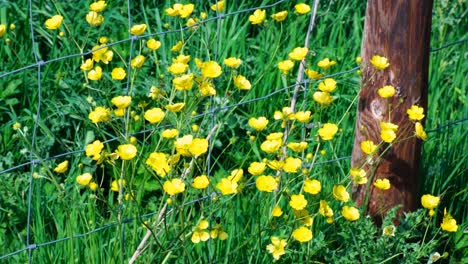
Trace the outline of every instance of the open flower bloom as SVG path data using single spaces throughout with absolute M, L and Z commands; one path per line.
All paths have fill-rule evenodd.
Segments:
M 207 188 L 210 182 L 208 176 L 206 175 L 202 175 L 198 176 L 193 179 L 193 183 L 190 185 L 194 188 L 199 189 L 203 189 Z
M 382 57 L 378 55 L 374 55 L 370 61 L 373 66 L 377 69 L 379 70 L 383 70 L 387 68 L 390 64 L 389 65 L 388 60 L 386 57 Z
M 64 173 L 68 170 L 69 162 L 70 161 L 66 160 L 60 163 L 54 168 L 54 172 L 59 173 Z
M 116 151 L 116 152 L 122 160 L 129 160 L 133 159 L 136 155 L 137 153 L 137 149 L 134 145 L 130 144 L 122 144 L 124 145 L 119 145 L 117 150 Z
M 131 60 L 131 67 L 135 69 L 137 68 L 141 68 L 143 64 L 145 61 L 145 57 L 142 55 L 137 55 L 136 57 Z
M 189 73 L 191 74 L 185 74 L 177 77 L 172 80 L 172 84 L 173 83 L 176 90 L 183 91 L 188 91 L 192 89 L 194 82 L 194 77 L 193 73 Z
M 89 71 L 87 75 L 88 79 L 95 81 L 97 81 L 101 79 L 102 77 L 102 68 L 100 66 L 96 66 L 95 69 Z
M 349 221 L 356 221 L 360 216 L 359 210 L 357 208 L 350 206 L 343 206 L 342 210 L 341 214 L 342 212 L 343 217 Z
M 323 92 L 332 92 L 336 89 L 337 85 L 337 84 L 335 80 L 331 78 L 326 78 L 326 79 L 319 83 L 318 88 L 320 90 Z
M 206 78 L 215 78 L 219 77 L 222 73 L 222 70 L 220 66 L 217 62 L 213 61 L 206 61 L 208 62 L 203 62 L 200 66 L 202 76 Z
M 415 135 L 422 140 L 425 141 L 427 140 L 427 135 L 424 129 L 424 128 L 420 122 L 416 122 L 415 125 Z
M 271 15 L 271 17 L 272 19 L 278 22 L 282 22 L 283 21 L 287 18 L 288 14 L 288 11 L 281 11 L 279 12 Z
M 430 216 L 433 216 L 435 213 L 434 209 L 439 205 L 440 201 L 440 197 L 435 196 L 428 194 L 426 194 L 421 197 L 421 203 L 423 207 L 430 210 L 429 213 Z
M 147 27 L 147 25 L 145 24 L 138 24 L 140 25 L 135 25 L 131 27 L 130 32 L 133 35 L 142 35 L 145 31 Z
M 272 255 L 275 260 L 279 260 L 281 256 L 285 254 L 285 247 L 287 244 L 286 239 L 281 239 L 277 237 L 273 236 L 271 238 L 271 244 L 267 245 L 266 249 L 267 249 L 270 254 L 272 254 Z
M 293 151 L 296 152 L 301 152 L 307 149 L 308 145 L 308 143 L 304 141 L 300 142 L 292 142 L 288 143 L 287 147 Z
M 63 21 L 63 16 L 59 15 L 54 15 L 54 16 L 46 20 L 45 25 L 47 29 L 52 30 L 57 30 L 61 25 Z
M 112 97 L 111 103 L 115 106 L 120 109 L 122 108 L 124 109 L 128 107 L 131 104 L 132 98 L 131 96 L 118 96 L 113 98 Z
M 367 179 L 365 170 L 361 168 L 351 168 L 350 170 L 350 174 L 353 178 L 354 183 L 360 185 L 365 184 L 367 183 Z
M 216 189 L 220 190 L 222 194 L 223 195 L 237 194 L 237 189 L 238 185 L 236 182 L 232 181 L 227 178 L 222 178 L 218 184 L 216 185 Z
M 289 200 L 289 204 L 293 209 L 297 210 L 301 210 L 305 208 L 307 204 L 307 200 L 305 198 L 303 194 L 299 194 L 297 195 L 291 195 L 290 202 Z
M 107 3 L 105 1 L 101 0 L 90 4 L 89 7 L 90 10 L 96 12 L 102 12 L 105 8 L 107 5 Z
M 222 1 L 218 1 L 214 4 L 210 6 L 210 8 L 211 10 L 220 12 L 224 11 L 225 7 L 225 1 L 223 0 Z
M 259 9 L 255 10 L 253 14 L 249 16 L 249 20 L 253 25 L 262 24 L 266 17 L 266 11 L 264 10 Z
M 323 106 L 327 106 L 331 104 L 332 103 L 334 99 L 333 98 L 330 94 L 331 93 L 318 91 L 313 94 L 313 99 L 318 103 Z
M 302 243 L 304 243 L 310 241 L 312 238 L 313 237 L 312 232 L 310 229 L 304 226 L 303 226 L 294 230 L 292 234 L 292 237 L 296 240 Z
M 278 182 L 276 180 L 273 176 L 269 176 L 261 175 L 263 176 L 259 176 L 256 180 L 256 186 L 258 190 L 265 192 L 272 192 L 276 190 L 278 186 Z
M 86 22 L 90 25 L 94 27 L 98 27 L 100 25 L 104 22 L 104 17 L 100 14 L 94 11 L 90 11 L 86 16 Z
M 384 179 L 377 179 L 373 184 L 375 187 L 381 190 L 387 190 L 391 188 L 391 186 L 390 181 L 386 178 L 382 178 Z
M 89 113 L 88 117 L 92 122 L 96 124 L 100 122 L 105 122 L 110 120 L 111 118 L 111 111 L 108 109 L 103 107 L 97 106 L 93 111 Z
M 126 77 L 126 73 L 124 69 L 120 67 L 119 67 L 112 69 L 111 75 L 112 79 L 117 80 L 122 80 Z
M 250 81 L 247 78 L 242 75 L 238 75 L 234 77 L 233 76 L 234 84 L 239 90 L 249 90 L 251 89 L 251 85 Z
M 444 216 L 441 225 L 442 230 L 449 232 L 455 232 L 458 230 L 458 226 L 455 219 L 448 213 L 447 212 L 445 207 L 444 209 Z
M 408 116 L 410 120 L 420 121 L 421 120 L 425 117 L 424 112 L 424 108 L 420 107 L 416 105 L 412 105 L 407 111 Z
M 158 175 L 161 177 L 164 177 L 170 172 L 171 168 L 168 161 L 167 156 L 165 153 L 159 152 L 152 152 L 146 161 L 145 164 L 150 166 L 156 173 Z
M 378 93 L 380 97 L 385 98 L 389 98 L 394 96 L 395 92 L 395 87 L 394 87 L 390 85 L 386 85 L 379 89 L 378 88 Z
M 303 186 L 304 192 L 314 195 L 318 194 L 321 190 L 321 184 L 318 180 L 314 179 L 308 179 L 304 180 L 304 188 Z
M 327 123 L 323 125 L 323 127 L 318 130 L 318 133 L 321 138 L 326 141 L 333 139 L 334 135 L 336 134 L 338 130 L 338 126 L 334 124 L 330 123 Z
M 242 62 L 242 60 L 238 58 L 233 57 L 229 57 L 231 58 L 224 59 L 223 63 L 228 67 L 232 68 L 236 68 L 240 66 Z
M 299 111 L 295 113 L 295 118 L 297 122 L 304 123 L 310 121 L 311 111 Z
M 288 54 L 290 59 L 293 60 L 300 61 L 304 59 L 306 57 L 308 52 L 308 48 L 306 47 L 295 47 L 293 51 Z
M 80 185 L 87 186 L 91 181 L 93 177 L 92 176 L 90 173 L 84 173 L 84 174 L 77 176 L 76 180 Z
M 305 72 L 308 78 L 314 80 L 316 80 L 322 77 L 322 75 L 318 72 L 314 70 L 309 69 L 305 69 Z
M 282 209 L 278 206 L 275 206 L 272 211 L 272 213 L 271 213 L 273 217 L 280 217 L 283 213 Z
M 295 173 L 299 170 L 302 165 L 302 160 L 298 158 L 288 157 L 285 160 L 283 167 L 283 170 L 286 172 L 291 173 Z
M 350 198 L 350 196 L 346 189 L 346 187 L 342 185 L 335 185 L 333 188 L 333 195 L 338 201 L 347 202 Z
M 294 8 L 295 8 L 295 11 L 299 14 L 307 14 L 311 10 L 310 6 L 304 3 L 298 3 L 300 4 L 296 4 Z
M 175 195 L 184 192 L 185 188 L 185 184 L 181 179 L 177 178 L 174 179 L 165 181 L 163 185 L 163 188 L 166 193 L 170 195 Z
M 328 69 L 333 66 L 336 65 L 336 61 L 330 60 L 329 58 L 325 58 L 323 59 L 317 63 L 317 66 L 323 69 Z
M 152 108 L 148 110 L 147 110 L 144 115 L 145 120 L 146 120 L 152 124 L 161 122 L 164 119 L 165 115 L 164 111 L 162 109 L 158 108 Z
M 206 241 L 210 238 L 210 234 L 205 230 L 209 227 L 209 223 L 207 220 L 203 219 L 204 220 L 201 220 L 193 231 L 192 235 L 191 240 L 193 243 L 198 243 L 201 241 L 205 242 Z
M 325 200 L 320 200 L 320 202 L 319 213 L 323 216 L 329 218 L 333 217 L 334 214 L 332 209 L 329 205 Z
M 98 140 L 96 140 L 92 143 L 87 145 L 85 149 L 86 156 L 90 157 L 94 160 L 99 160 L 101 157 L 101 151 L 102 151 L 104 147 L 103 143 Z
M 154 39 L 149 39 L 146 44 L 146 46 L 150 49 L 154 51 L 160 48 L 161 46 L 161 42 Z
M 269 122 L 267 118 L 262 116 L 258 118 L 253 117 L 251 118 L 250 118 L 248 122 L 249 126 L 258 131 L 260 131 L 264 130 L 266 126 L 267 126 Z
M 364 140 L 366 141 L 362 141 L 360 145 L 361 149 L 364 153 L 369 155 L 373 153 L 377 148 L 373 141 L 369 140 Z
M 390 122 L 380 122 L 381 132 L 380 134 L 383 141 L 387 143 L 392 143 L 395 139 L 397 135 L 396 134 L 397 128 L 398 130 L 398 125 L 396 125 Z
M 277 65 L 277 67 L 281 70 L 284 75 L 287 75 L 290 70 L 294 67 L 294 62 L 291 60 L 286 60 L 284 61 L 280 61 Z
M 249 167 L 248 170 L 249 173 L 253 175 L 260 175 L 265 171 L 266 167 L 266 163 L 262 162 L 252 162 Z

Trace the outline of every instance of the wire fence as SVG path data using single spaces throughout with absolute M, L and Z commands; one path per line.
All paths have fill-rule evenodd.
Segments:
M 223 14 L 216 11 L 216 16 L 200 21 L 192 25 L 173 30 L 164 31 L 138 36 L 133 36 L 129 34 L 128 38 L 112 42 L 101 46 L 99 49 L 91 50 L 81 53 L 77 53 L 46 60 L 41 60 L 37 50 L 33 17 L 33 1 L 29 0 L 29 21 L 31 38 L 35 63 L 6 72 L 0 74 L 0 79 L 27 70 L 36 68 L 37 72 L 37 91 L 38 95 L 36 112 L 31 140 L 31 153 L 35 152 L 38 124 L 41 117 L 42 93 L 42 79 L 43 67 L 48 64 L 78 57 L 87 56 L 98 50 L 124 43 L 130 42 L 130 50 L 128 64 L 129 66 L 132 59 L 134 42 L 138 40 L 175 33 L 179 33 L 212 21 L 220 21 L 227 17 L 254 11 L 257 9 L 269 9 L 289 0 L 281 0 L 268 5 L 254 7 Z M 29 161 L 22 163 L 0 171 L 0 175 L 15 171 L 24 167 L 30 166 L 29 185 L 28 198 L 27 229 L 26 246 L 16 251 L 0 256 L 0 260 L 5 259 L 19 254 L 28 250 L 28 263 L 31 263 L 33 251 L 39 248 L 63 242 L 72 239 L 82 238 L 101 231 L 123 224 L 127 224 L 139 219 L 151 217 L 161 212 L 157 211 L 152 212 L 133 217 L 126 218 L 120 221 L 112 222 L 86 232 L 49 241 L 42 243 L 33 243 L 31 236 L 31 223 L 32 197 L 33 175 L 37 165 L 52 160 L 83 153 L 85 149 L 79 149 L 44 158 L 38 158 L 31 155 Z M 194 116 L 194 118 L 203 118 L 207 116 L 211 116 L 208 122 L 210 128 L 214 127 L 214 118 L 218 113 L 232 109 L 241 106 L 268 99 L 278 95 L 282 95 L 298 85 L 297 83 L 289 86 L 276 88 L 274 91 L 263 96 L 220 107 L 213 105 L 205 112 Z M 427 130 L 428 133 L 436 133 L 444 129 L 468 121 L 468 116 L 461 119 L 448 122 L 433 129 Z M 450 47 L 468 42 L 468 39 L 463 39 L 444 45 L 438 48 L 432 48 L 430 52 L 437 52 Z M 211 198 L 219 193 L 211 190 L 210 194 L 184 203 L 182 206 L 190 205 Z M 359 69 L 358 67 L 347 70 L 327 75 L 320 78 L 321 79 L 330 78 L 352 73 Z M 350 159 L 352 156 L 344 156 L 333 159 L 314 163 L 314 165 L 322 165 Z M 171 127 L 167 125 L 130 134 L 127 136 L 132 136 L 155 131 Z M 132 27 L 132 20 L 130 0 L 127 0 L 127 7 L 128 28 Z M 128 67 L 126 89 L 128 94 L 130 83 L 130 75 L 131 67 Z M 219 42 L 216 42 L 215 57 L 217 58 L 219 54 Z M 102 142 L 107 143 L 118 140 L 118 137 L 114 137 Z M 211 151 L 211 147 L 207 156 L 208 162 L 208 168 L 210 167 Z M 313 80 L 303 80 L 299 85 L 306 85 Z M 218 22 L 217 31 L 218 41 L 220 38 L 220 27 Z M 256 183 L 246 183 L 246 187 L 252 186 Z M 171 214 L 173 210 L 169 210 L 166 214 Z M 307 92 L 307 89 L 302 89 L 301 92 Z M 208 170 L 208 177 L 210 173 Z

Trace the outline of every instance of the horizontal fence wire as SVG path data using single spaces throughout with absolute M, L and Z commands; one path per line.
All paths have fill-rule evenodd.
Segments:
M 39 95 L 37 112 L 35 120 L 32 142 L 33 148 L 35 144 L 35 132 L 37 128 L 41 104 L 40 89 L 41 91 L 41 70 L 45 65 L 56 62 L 83 56 L 89 55 L 98 50 L 117 45 L 129 42 L 133 44 L 134 41 L 151 37 L 183 32 L 187 30 L 212 21 L 216 21 L 231 16 L 243 13 L 251 12 L 257 9 L 268 9 L 287 1 L 288 0 L 282 0 L 266 5 L 235 11 L 230 13 L 220 14 L 218 11 L 216 16 L 198 22 L 192 25 L 173 30 L 162 31 L 157 33 L 134 36 L 106 44 L 97 49 L 79 53 L 71 54 L 47 60 L 39 60 L 35 47 L 34 30 L 32 15 L 32 0 L 29 0 L 29 10 L 31 33 L 35 63 L 0 74 L 0 78 L 5 77 L 31 69 L 36 69 L 37 73 L 38 89 Z M 25 251 L 29 251 L 28 262 L 31 263 L 31 254 L 32 250 L 42 247 L 66 241 L 72 239 L 76 239 L 84 237 L 118 225 L 130 223 L 138 219 L 151 217 L 159 213 L 159 211 L 152 212 L 133 217 L 125 218 L 121 222 L 115 221 L 83 233 L 57 239 L 42 243 L 35 243 L 29 244 L 30 228 L 30 215 L 31 201 L 29 198 L 28 203 L 28 240 L 25 248 L 0 256 L 0 260 L 8 258 L 21 253 Z M 221 107 L 216 107 L 193 117 L 195 118 L 202 118 L 208 115 L 212 115 L 241 106 L 268 99 L 283 92 L 287 92 L 298 84 L 294 84 L 289 86 L 278 89 L 264 96 L 246 100 L 241 102 Z M 36 164 L 84 152 L 84 148 L 56 155 L 42 159 L 32 158 L 27 162 L 11 167 L 0 172 L 0 175 L 13 171 L 26 166 L 31 165 L 31 171 L 33 171 Z M 468 121 L 468 116 L 459 120 L 452 121 L 425 132 L 432 133 L 438 132 L 444 129 Z M 450 47 L 468 42 L 468 39 L 462 39 L 457 41 L 446 44 L 438 48 L 431 49 L 431 52 L 436 52 Z M 215 195 L 219 195 L 219 192 L 211 192 L 210 194 L 187 202 L 181 206 L 185 206 L 211 198 Z M 314 163 L 314 166 L 337 162 L 350 159 L 351 155 Z M 354 72 L 360 68 L 356 67 L 351 69 L 328 75 L 321 78 L 322 79 L 334 77 Z M 170 127 L 170 125 L 155 128 L 137 132 L 130 135 L 134 135 L 151 132 L 165 128 Z M 127 1 L 128 9 L 128 22 L 131 26 L 130 1 Z M 106 143 L 118 140 L 120 137 L 114 137 L 103 142 Z M 306 85 L 313 80 L 305 80 L 299 85 Z M 254 181 L 246 184 L 247 187 L 255 186 Z M 174 211 L 170 209 L 166 214 L 170 214 Z M 306 88 L 300 91 L 307 92 Z M 29 195 L 31 195 L 31 187 Z

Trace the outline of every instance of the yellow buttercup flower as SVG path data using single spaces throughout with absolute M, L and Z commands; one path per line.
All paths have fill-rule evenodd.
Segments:
M 424 141 L 428 140 L 427 139 L 427 135 L 425 131 L 424 132 L 424 128 L 420 122 L 416 122 L 415 125 L 415 134 L 416 136 Z
M 210 234 L 205 230 L 209 227 L 209 222 L 206 220 L 202 219 L 198 224 L 193 231 L 192 235 L 191 240 L 195 244 L 200 242 L 201 241 L 205 242 L 206 241 L 210 238 Z
M 145 120 L 146 120 L 152 124 L 161 122 L 164 119 L 165 115 L 164 110 L 163 112 L 161 108 L 152 108 L 148 110 L 147 110 L 144 115 Z
M 168 161 L 167 156 L 165 153 L 157 152 L 152 152 L 146 161 L 145 164 L 150 166 L 159 176 L 164 177 L 170 172 L 171 168 Z
M 318 133 L 321 138 L 326 141 L 333 139 L 334 135 L 336 134 L 338 130 L 338 126 L 334 124 L 330 123 L 327 123 L 323 125 L 323 127 L 318 130 Z
M 361 64 L 362 62 L 362 58 L 363 57 L 360 56 L 356 57 L 355 61 L 357 64 Z
M 6 32 L 6 25 L 2 24 L 0 24 L 0 38 L 2 38 Z
M 378 88 L 378 93 L 380 97 L 385 98 L 389 98 L 394 96 L 395 92 L 395 87 L 394 87 L 390 85 L 386 85 L 379 89 Z
M 256 186 L 258 190 L 266 192 L 272 192 L 276 190 L 278 186 L 278 182 L 276 180 L 273 176 L 269 176 L 261 175 L 263 176 L 259 176 L 256 180 Z
M 160 48 L 161 46 L 161 42 L 154 39 L 150 39 L 146 42 L 146 46 L 150 49 L 154 51 Z
M 307 204 L 307 200 L 305 199 L 304 195 L 300 194 L 296 195 L 291 195 L 290 202 L 289 200 L 289 204 L 293 209 L 297 210 L 301 210 L 305 208 Z
M 59 15 L 55 15 L 50 18 L 46 20 L 45 25 L 47 29 L 52 30 L 57 30 L 61 25 L 63 21 L 63 16 Z
M 92 48 L 93 61 L 94 60 L 95 62 L 99 62 L 101 61 L 105 64 L 107 64 L 112 60 L 113 56 L 113 51 L 108 49 L 104 44 L 100 45 L 97 45 Z
M 100 80 L 102 77 L 102 68 L 100 66 L 96 66 L 95 69 L 89 71 L 87 75 L 88 79 L 95 81 Z
M 357 168 L 355 167 L 350 169 L 350 174 L 353 178 L 354 183 L 360 185 L 365 184 L 367 183 L 367 179 L 365 170 L 361 168 Z
M 304 123 L 310 121 L 311 111 L 299 111 L 295 113 L 295 117 L 296 121 L 301 122 L 299 123 Z
M 302 166 L 302 162 L 300 158 L 287 157 L 285 160 L 283 167 L 283 169 L 285 172 L 292 173 L 297 173 L 301 166 Z
M 421 120 L 425 117 L 424 112 L 424 108 L 420 107 L 416 105 L 412 105 L 407 111 L 408 116 L 410 120 L 420 121 Z
M 117 80 L 123 80 L 126 76 L 126 72 L 123 68 L 119 67 L 112 69 L 111 75 L 112 79 Z
M 252 162 L 249 167 L 248 170 L 249 173 L 253 175 L 260 175 L 265 171 L 266 167 L 266 163 L 262 162 Z
M 201 175 L 199 176 L 198 176 L 193 179 L 193 183 L 190 185 L 194 188 L 199 189 L 204 189 L 208 187 L 210 181 L 207 175 Z
M 225 2 L 224 0 L 222 1 L 218 1 L 214 4 L 210 6 L 211 10 L 216 11 L 217 9 L 219 13 L 220 12 L 224 11 L 225 7 Z
M 288 14 L 288 11 L 281 11 L 272 15 L 271 16 L 272 19 L 278 22 L 282 22 L 283 21 L 287 18 Z
M 82 65 L 81 63 L 80 69 L 86 71 L 87 71 L 91 70 L 94 66 L 94 61 L 91 59 L 87 59 Z
M 64 173 L 68 170 L 69 162 L 70 161 L 66 160 L 60 163 L 54 168 L 54 172 L 62 174 L 63 173 Z
M 197 138 L 193 139 L 192 143 L 188 149 L 192 156 L 196 156 L 195 157 L 206 153 L 208 149 L 208 142 L 206 139 L 202 138 Z
M 370 61 L 373 66 L 378 70 L 383 70 L 387 68 L 390 64 L 389 65 L 388 60 L 386 57 L 382 57 L 378 55 L 374 55 Z
M 201 68 L 201 72 L 203 77 L 208 78 L 215 78 L 219 77 L 222 73 L 222 70 L 220 66 L 217 62 L 213 61 L 206 61 L 208 62 L 203 62 L 200 68 Z
M 373 184 L 375 187 L 381 190 L 387 190 L 391 188 L 391 186 L 390 181 L 386 178 L 382 178 L 384 179 L 377 179 Z
M 97 106 L 93 111 L 89 113 L 88 117 L 92 122 L 96 124 L 100 122 L 105 122 L 110 120 L 111 118 L 111 111 L 108 109 L 103 107 Z
M 289 58 L 292 60 L 300 61 L 304 59 L 307 56 L 308 52 L 308 48 L 306 47 L 295 47 L 293 51 L 289 53 Z
M 176 62 L 174 63 L 173 63 L 166 69 L 174 75 L 183 73 L 187 71 L 189 67 L 186 63 Z
M 86 186 L 90 183 L 93 177 L 92 176 L 90 173 L 84 173 L 84 174 L 77 176 L 76 181 L 78 183 L 81 185 Z
M 381 134 L 380 134 L 383 141 L 387 143 L 390 143 L 394 141 L 396 137 L 396 132 L 399 126 L 389 122 L 380 122 L 381 130 Z
M 304 243 L 310 241 L 312 238 L 313 237 L 312 232 L 310 229 L 304 226 L 303 226 L 294 230 L 292 234 L 292 237 L 296 240 L 302 243 Z
M 99 38 L 99 43 L 102 44 L 106 44 L 108 42 L 108 38 L 104 36 Z
M 170 104 L 165 106 L 165 109 L 171 112 L 175 112 L 173 113 L 179 112 L 185 107 L 185 103 L 177 103 L 173 104 Z
M 193 13 L 194 9 L 194 4 L 186 4 L 182 6 L 182 7 L 179 11 L 179 16 L 182 18 L 186 18 L 190 16 Z
M 210 81 L 202 81 L 198 86 L 200 92 L 202 96 L 212 96 L 216 95 L 216 90 L 212 82 Z
M 390 130 L 397 131 L 398 127 L 398 125 L 396 125 L 390 122 L 380 122 L 381 129 L 388 130 L 386 129 Z
M 123 108 L 119 108 L 115 110 L 114 109 L 114 114 L 118 117 L 123 117 L 125 114 L 125 109 Z
M 90 11 L 86 16 L 86 20 L 88 24 L 94 27 L 96 27 L 100 25 L 104 22 L 104 17 L 100 14 L 94 11 Z
M 323 106 L 327 106 L 331 104 L 332 103 L 334 99 L 333 98 L 330 94 L 331 93 L 318 91 L 313 94 L 313 99 L 318 103 Z
M 421 203 L 423 207 L 430 210 L 429 213 L 430 216 L 433 216 L 435 213 L 434 209 L 439 205 L 440 201 L 440 197 L 435 196 L 428 194 L 426 194 L 421 197 Z
M 362 141 L 360 145 L 361 149 L 364 153 L 369 155 L 373 153 L 377 148 L 373 141 L 369 140 L 364 140 L 366 141 Z
M 335 185 L 333 188 L 333 195 L 338 201 L 347 202 L 350 198 L 350 196 L 346 189 L 346 187 L 342 185 Z
M 304 180 L 304 188 L 303 186 L 304 192 L 315 195 L 318 194 L 321 190 L 321 184 L 318 180 L 314 179 L 310 180 L 311 179 L 308 179 Z
M 281 146 L 282 145 L 281 141 L 275 140 L 266 140 L 261 144 L 260 149 L 268 153 L 273 153 L 277 151 Z
M 325 200 L 320 200 L 319 213 L 323 216 L 329 218 L 333 217 L 334 214 L 332 209 L 329 205 Z
M 131 96 L 119 96 L 112 98 L 111 103 L 115 106 L 120 109 L 124 109 L 128 107 L 131 104 L 132 98 Z
M 137 149 L 134 145 L 130 144 L 122 144 L 124 145 L 119 145 L 116 151 L 116 152 L 122 160 L 130 160 L 134 158 L 135 157 L 137 153 Z
M 317 66 L 323 69 L 328 69 L 333 66 L 336 65 L 336 61 L 330 60 L 329 58 L 325 58 L 323 59 L 317 63 Z
M 304 141 L 300 142 L 291 142 L 287 144 L 287 147 L 295 152 L 301 152 L 307 149 L 308 145 L 308 143 Z
M 181 63 L 186 64 L 190 62 L 190 60 L 191 56 L 189 55 L 179 54 L 177 57 L 172 59 L 173 63 Z
M 269 122 L 267 118 L 262 116 L 258 118 L 253 117 L 248 120 L 248 125 L 257 131 L 261 131 L 265 129 Z
M 283 213 L 282 209 L 279 206 L 275 206 L 272 211 L 272 216 L 275 217 L 280 217 Z
M 103 143 L 98 140 L 96 140 L 92 143 L 87 145 L 85 149 L 86 156 L 90 157 L 94 160 L 99 160 L 101 157 L 101 151 L 102 151 L 104 147 Z
M 170 52 L 177 52 L 181 50 L 183 46 L 183 42 L 182 41 L 178 41 L 170 50 L 172 51 Z
M 455 232 L 458 230 L 458 226 L 455 219 L 448 213 L 447 212 L 445 207 L 444 209 L 444 215 L 443 220 L 440 226 L 441 226 L 442 230 L 449 232 Z
M 333 92 L 336 88 L 337 84 L 335 80 L 331 78 L 326 78 L 326 79 L 319 83 L 318 88 L 320 90 L 323 92 Z
M 249 21 L 254 25 L 262 24 L 264 21 L 266 17 L 266 10 L 256 9 L 253 14 L 249 16 Z
M 237 193 L 237 189 L 238 185 L 237 183 L 230 180 L 226 178 L 222 178 L 220 182 L 216 185 L 216 188 L 221 191 L 222 195 L 228 195 Z
M 307 14 L 311 10 L 310 6 L 304 3 L 298 3 L 300 4 L 296 4 L 294 8 L 295 8 L 295 11 L 299 14 Z
M 314 80 L 316 80 L 322 77 L 322 75 L 318 72 L 314 70 L 309 69 L 305 69 L 305 72 L 308 78 Z
M 279 62 L 277 66 L 281 70 L 284 75 L 287 75 L 290 70 L 294 67 L 294 62 L 291 60 L 287 60 Z
M 126 184 L 126 180 L 118 179 L 120 180 L 115 180 L 111 182 L 111 190 L 115 192 L 119 192 L 120 188 L 120 185 L 122 185 L 122 188 L 125 188 Z
M 275 236 L 272 236 L 271 239 L 271 244 L 267 245 L 266 249 L 267 249 L 270 254 L 272 254 L 272 255 L 275 260 L 279 260 L 281 256 L 285 254 L 285 248 L 287 244 L 286 239 L 281 239 Z
M 91 4 L 90 5 L 89 7 L 91 11 L 98 12 L 98 13 L 103 11 L 107 5 L 107 3 L 106 2 L 101 0 L 102 1 L 98 1 Z
M 161 134 L 162 137 L 168 139 L 173 138 L 177 136 L 179 132 L 177 129 L 166 129 L 162 131 Z
M 96 182 L 91 182 L 88 184 L 88 188 L 89 187 L 91 191 L 96 191 L 99 186 L 98 185 Z
M 243 169 L 235 169 L 231 171 L 230 176 L 227 177 L 228 180 L 232 181 L 237 183 L 238 182 L 242 179 L 243 175 Z
M 236 68 L 240 66 L 242 62 L 243 61 L 239 58 L 233 57 L 229 57 L 231 58 L 224 59 L 223 63 L 227 66 L 231 68 Z
M 250 90 L 251 88 L 251 84 L 249 80 L 242 75 L 238 75 L 234 77 L 233 76 L 234 84 L 239 90 Z
M 176 90 L 183 91 L 183 90 L 187 91 L 192 89 L 194 82 L 193 83 L 194 77 L 193 73 L 189 73 L 191 74 L 185 74 L 175 78 L 172 81 Z
M 131 67 L 135 69 L 137 68 L 141 68 L 143 64 L 145 61 L 145 57 L 142 55 L 137 55 L 136 57 L 131 60 Z
M 210 237 L 213 239 L 219 238 L 219 240 L 226 240 L 228 238 L 228 234 L 225 232 L 220 224 L 216 224 L 210 232 Z
M 147 25 L 145 24 L 137 24 L 139 25 L 135 25 L 131 27 L 130 32 L 133 35 L 142 35 L 145 31 L 147 27 Z
M 275 170 L 281 170 L 283 168 L 284 162 L 280 160 L 270 160 L 272 161 L 268 161 L 267 165 L 270 169 Z
M 344 218 L 349 221 L 355 221 L 359 219 L 360 215 L 359 211 L 357 208 L 350 206 L 343 206 L 341 212 Z
M 168 16 L 179 16 L 180 14 L 180 10 L 182 10 L 183 6 L 183 4 L 177 3 L 173 5 L 172 8 L 167 8 L 165 11 Z
M 177 178 L 174 179 L 165 181 L 163 185 L 163 188 L 166 193 L 170 195 L 175 195 L 181 193 L 185 191 L 185 184 L 181 179 Z

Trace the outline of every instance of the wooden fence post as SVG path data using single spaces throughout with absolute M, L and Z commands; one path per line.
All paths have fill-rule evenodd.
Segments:
M 380 130 L 380 121 L 390 121 L 400 126 L 396 134 L 401 139 L 414 135 L 414 124 L 409 121 L 406 111 L 413 104 L 421 106 L 426 110 L 430 43 L 431 21 L 433 0 L 368 0 L 366 14 L 361 54 L 363 63 L 362 74 L 362 87 L 358 104 L 354 146 L 352 156 L 352 167 L 359 167 L 366 162 L 367 155 L 360 149 L 360 143 L 365 140 L 371 140 L 376 144 L 381 143 Z M 364 167 L 369 178 L 367 185 L 357 186 L 353 191 L 353 195 L 358 204 L 365 204 L 366 211 L 378 221 L 388 209 L 397 205 L 402 205 L 401 211 L 412 211 L 419 205 L 418 192 L 418 173 L 421 145 L 420 139 L 414 138 L 393 144 L 377 163 L 372 165 L 368 163 Z M 384 70 L 376 71 L 369 61 L 375 54 L 388 58 L 390 66 Z M 396 89 L 395 97 L 384 99 L 379 97 L 377 90 L 386 85 L 393 85 Z M 377 178 L 389 178 L 392 188 L 385 191 L 379 190 L 372 185 Z M 389 145 L 385 143 L 377 152 L 373 160 L 377 159 Z M 391 104 L 391 114 L 387 101 Z

